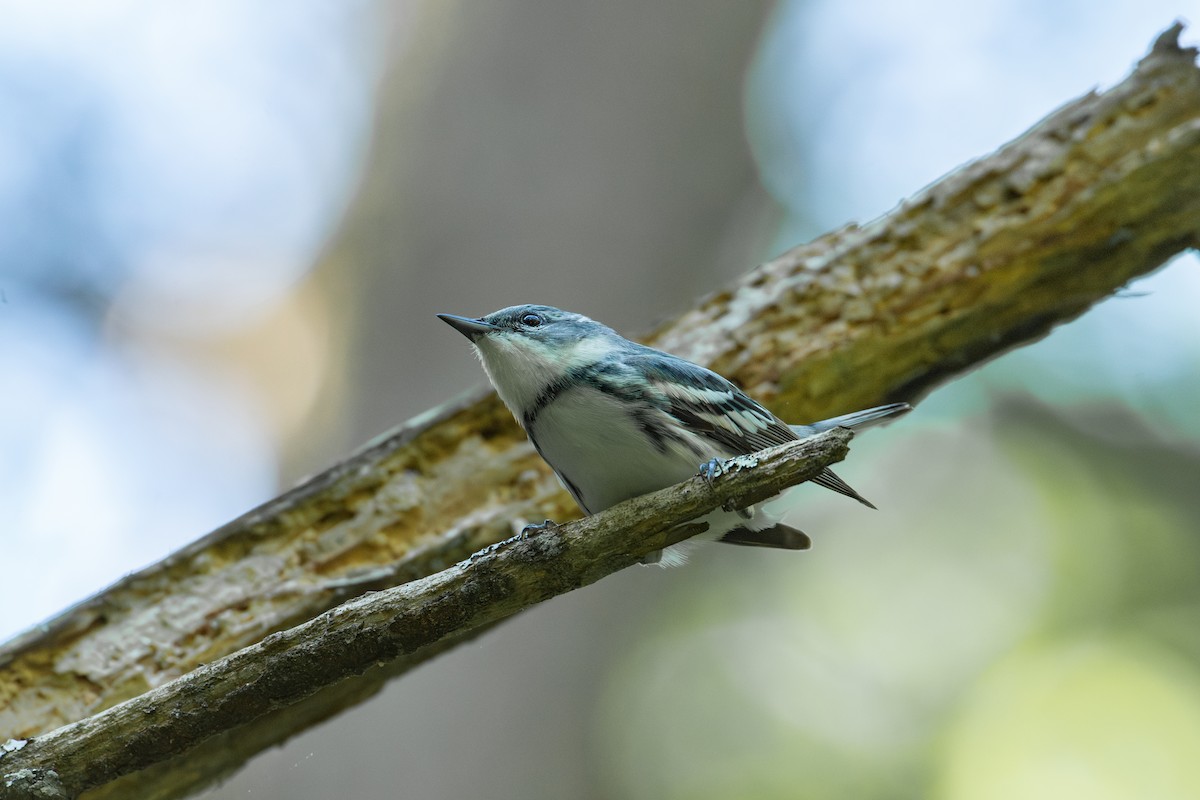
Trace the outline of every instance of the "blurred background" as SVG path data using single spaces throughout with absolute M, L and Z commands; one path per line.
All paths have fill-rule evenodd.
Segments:
M 762 260 L 850 220 L 868 221 L 945 172 L 1008 141 L 1064 101 L 1119 80 L 1176 16 L 1200 19 L 1194 0 L 837 2 L 833 0 L 639 2 L 323 0 L 193 2 L 0 0 L 0 509 L 0 640 L 216 527 L 411 416 L 485 380 L 463 340 L 431 316 L 440 311 L 476 315 L 517 302 L 543 302 L 583 311 L 634 335 Z M 858 440 L 842 474 L 883 510 L 875 512 L 807 487 L 792 519 L 817 539 L 805 555 L 711 547 L 682 570 L 634 569 L 542 606 L 397 681 L 376 699 L 263 755 L 204 797 L 635 798 L 1182 798 L 1200 795 L 1200 392 L 1200 269 L 1189 255 L 1054 333 L 937 391 L 904 421 Z

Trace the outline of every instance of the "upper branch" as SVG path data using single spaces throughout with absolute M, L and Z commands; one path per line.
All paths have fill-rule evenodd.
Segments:
M 915 400 L 937 385 L 1011 348 L 1037 339 L 1200 240 L 1200 81 L 1195 49 L 1178 47 L 1179 22 L 1163 33 L 1129 77 L 1104 93 L 1090 93 L 1059 108 L 1012 142 L 936 181 L 879 219 L 861 227 L 853 225 L 796 248 L 747 274 L 728 290 L 717 293 L 656 333 L 654 344 L 734 377 L 760 398 L 798 418 L 813 419 L 887 399 Z

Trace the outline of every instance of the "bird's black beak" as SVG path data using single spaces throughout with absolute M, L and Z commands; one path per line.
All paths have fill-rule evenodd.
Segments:
M 484 335 L 498 329 L 496 326 L 478 319 L 472 319 L 450 314 L 437 314 L 436 316 L 457 330 L 473 342 Z

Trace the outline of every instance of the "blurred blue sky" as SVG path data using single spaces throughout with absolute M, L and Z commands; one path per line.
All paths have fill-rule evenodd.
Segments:
M 275 493 L 275 447 L 246 390 L 217 360 L 187 357 L 190 344 L 243 328 L 274 308 L 311 266 L 351 193 L 364 149 L 381 41 L 369 0 L 308 0 L 250 3 L 227 0 L 162 4 L 141 0 L 20 2 L 0 1 L 0 270 L 0 331 L 6 374 L 0 402 L 0 502 L 7 512 L 0 537 L 7 577 L 0 585 L 0 640 L 173 549 Z

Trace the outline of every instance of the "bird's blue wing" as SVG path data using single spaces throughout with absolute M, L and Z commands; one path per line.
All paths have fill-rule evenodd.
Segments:
M 796 440 L 800 437 L 788 425 L 717 373 L 682 359 L 648 348 L 642 348 L 635 365 L 647 377 L 664 404 L 664 410 L 694 433 L 738 454 L 746 454 Z M 811 482 L 854 499 L 870 507 L 875 507 L 828 467 Z
M 694 433 L 709 439 L 735 454 L 745 454 L 798 439 L 797 435 L 781 420 L 720 375 L 693 363 L 652 350 L 640 357 L 637 365 L 648 379 L 664 405 L 664 410 Z

